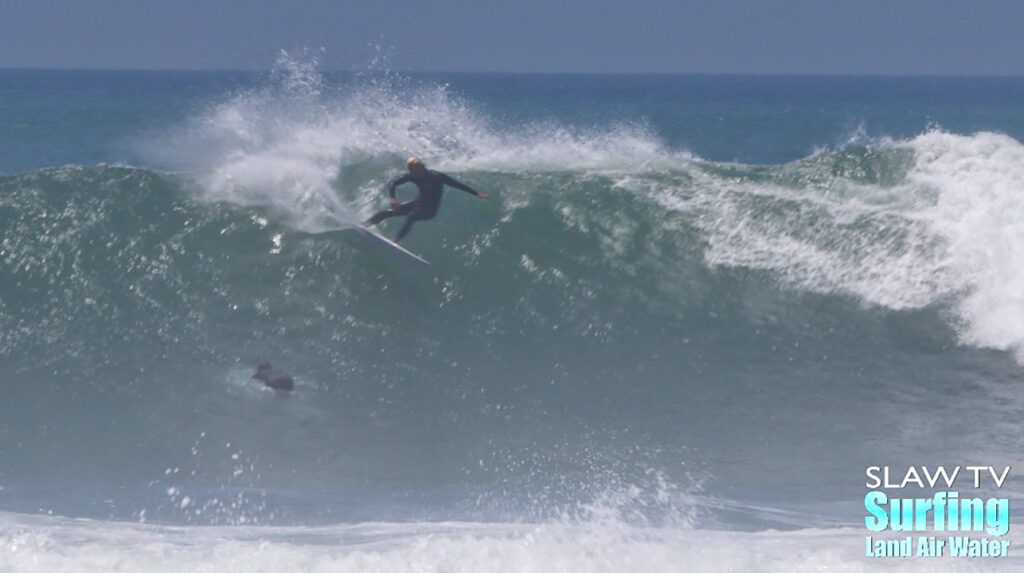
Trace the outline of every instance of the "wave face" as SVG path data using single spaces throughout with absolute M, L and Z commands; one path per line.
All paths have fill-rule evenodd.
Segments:
M 624 526 L 753 529 L 856 522 L 864 466 L 957 460 L 1000 461 L 1017 441 L 1007 429 L 1021 401 L 1009 388 L 1024 362 L 1024 222 L 1024 144 L 994 130 L 958 134 L 935 126 L 905 137 L 857 136 L 783 162 L 710 160 L 655 110 L 651 121 L 618 112 L 614 95 L 571 113 L 552 95 L 547 115 L 503 100 L 484 81 L 469 98 L 434 80 L 373 74 L 335 83 L 301 62 L 285 61 L 272 77 L 221 95 L 132 143 L 137 159 L 130 164 L 72 164 L 0 176 L 0 374 L 9 384 L 0 408 L 0 503 L 6 510 L 174 523 L 275 524 L 429 520 L 591 520 L 610 516 Z M 403 244 L 432 262 L 430 267 L 403 265 L 348 229 L 384 205 L 383 186 L 410 153 L 492 196 L 485 202 L 450 189 L 437 220 L 419 223 Z M 297 390 L 285 398 L 248 381 L 263 359 L 294 375 Z M 990 423 L 965 425 L 962 411 L 981 412 Z

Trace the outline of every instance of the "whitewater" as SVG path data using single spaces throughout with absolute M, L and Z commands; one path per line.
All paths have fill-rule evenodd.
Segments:
M 330 73 L 286 54 L 271 73 L 0 71 L 0 273 L 0 569 L 14 571 L 481 571 L 757 571 L 992 570 L 984 559 L 872 560 L 864 557 L 864 471 L 870 465 L 1019 464 L 1024 356 L 1024 166 L 1023 81 L 1009 78 L 818 78 Z M 430 267 L 402 265 L 348 229 L 386 205 L 385 185 L 412 155 L 491 196 L 486 202 L 449 190 L 436 220 L 418 223 L 403 245 L 432 262 Z M 292 393 L 274 392 L 249 379 L 264 359 L 296 377 Z M 1013 471 L 998 493 L 1016 503 L 1023 482 Z M 1021 567 L 1010 526 L 1011 552 L 996 567 Z

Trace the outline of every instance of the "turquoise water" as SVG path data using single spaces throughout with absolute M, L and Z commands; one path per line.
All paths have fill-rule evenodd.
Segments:
M 0 534 L 11 548 L 0 560 L 14 570 L 40 570 L 39 562 L 106 571 L 112 550 L 131 568 L 145 567 L 167 543 L 175 571 L 211 559 L 221 571 L 247 567 L 246 551 L 263 546 L 266 560 L 329 568 L 547 570 L 552 562 L 574 569 L 620 570 L 640 559 L 648 569 L 675 570 L 682 559 L 720 570 L 862 569 L 864 470 L 868 465 L 1016 464 L 1024 366 L 1023 284 L 1024 79 L 330 74 L 293 60 L 266 74 L 3 71 L 0 79 L 0 370 L 7 396 L 0 404 Z M 383 186 L 411 154 L 492 196 L 485 202 L 451 190 L 436 221 L 418 223 L 403 245 L 433 262 L 430 267 L 402 265 L 346 229 L 386 204 Z M 296 376 L 296 392 L 279 396 L 248 381 L 262 359 Z M 1005 490 L 1014 498 L 1022 483 L 1012 472 Z

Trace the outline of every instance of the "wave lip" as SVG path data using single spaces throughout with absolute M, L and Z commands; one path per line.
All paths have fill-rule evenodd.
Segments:
M 883 140 L 872 144 L 819 153 L 804 160 L 780 166 L 752 166 L 694 162 L 695 190 L 682 188 L 654 190 L 655 200 L 669 209 L 692 217 L 706 241 L 705 257 L 709 265 L 763 270 L 798 288 L 820 293 L 852 295 L 869 304 L 896 310 L 949 307 L 954 310 L 952 324 L 964 344 L 1009 351 L 1024 362 L 1024 272 L 1016 262 L 1024 257 L 1024 198 L 1024 144 L 996 132 L 960 135 L 934 130 L 905 141 Z
M 961 338 L 965 344 L 1011 351 L 1024 362 L 1024 268 L 1019 263 L 1024 257 L 1024 145 L 1008 136 L 992 133 L 964 136 L 935 131 L 918 137 L 910 143 L 917 156 L 915 167 L 908 177 L 909 183 L 932 191 L 938 196 L 935 204 L 921 215 L 944 240 L 946 260 L 960 290 L 965 292 L 956 304 Z

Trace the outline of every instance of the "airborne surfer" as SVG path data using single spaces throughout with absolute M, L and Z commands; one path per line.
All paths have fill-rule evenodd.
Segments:
M 396 235 L 394 241 L 398 242 L 407 234 L 416 221 L 434 219 L 440 206 L 443 188 L 446 185 L 464 191 L 481 199 L 486 199 L 489 195 L 477 191 L 445 174 L 437 171 L 427 169 L 419 157 L 412 157 L 405 163 L 409 172 L 391 180 L 387 186 L 390 204 L 390 209 L 379 212 L 365 222 L 369 225 L 376 225 L 385 219 L 400 216 L 406 216 L 406 220 Z M 414 183 L 418 189 L 418 196 L 413 200 L 399 204 L 395 190 L 397 186 L 409 182 Z

